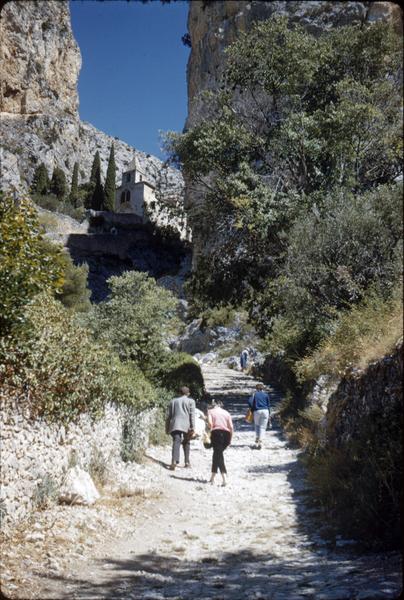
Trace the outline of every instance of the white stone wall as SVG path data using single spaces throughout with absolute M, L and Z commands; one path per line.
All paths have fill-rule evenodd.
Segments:
M 154 411 L 148 411 L 137 415 L 127 407 L 119 408 L 111 405 L 106 408 L 105 416 L 94 423 L 87 415 L 83 415 L 77 423 L 66 426 L 46 423 L 43 419 L 31 420 L 16 406 L 2 406 L 0 417 L 0 450 L 1 482 L 0 493 L 2 520 L 2 525 L 7 526 L 25 517 L 34 509 L 38 488 L 46 478 L 51 479 L 57 487 L 61 485 L 68 466 L 74 463 L 88 470 L 93 456 L 98 455 L 107 465 L 109 472 L 113 473 L 117 463 L 122 463 L 121 455 L 124 425 L 129 423 L 129 428 L 133 433 L 130 440 L 131 450 L 147 447 L 150 428 L 154 418 Z

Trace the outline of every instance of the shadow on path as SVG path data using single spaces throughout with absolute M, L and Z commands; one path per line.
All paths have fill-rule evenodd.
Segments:
M 106 574 L 106 579 L 94 582 L 78 578 L 67 578 L 47 575 L 47 580 L 62 582 L 65 591 L 59 600 L 72 599 L 70 584 L 74 589 L 74 598 L 84 600 L 96 599 L 155 600 L 169 599 L 184 600 L 246 600 L 251 598 L 265 600 L 289 600 L 293 598 L 324 600 L 330 599 L 347 600 L 357 598 L 358 592 L 362 589 L 361 599 L 388 598 L 383 594 L 379 595 L 376 583 L 364 573 L 367 569 L 365 563 L 353 567 L 345 560 L 334 560 L 332 565 L 326 565 L 316 557 L 306 562 L 302 571 L 302 564 L 291 560 L 281 560 L 269 554 L 255 554 L 249 550 L 223 554 L 216 559 L 208 557 L 198 562 L 183 560 L 175 556 L 169 556 L 156 552 L 140 555 L 135 559 L 99 561 L 99 565 Z M 361 572 L 362 566 L 364 570 L 363 588 L 358 588 L 361 584 L 360 575 L 353 584 L 352 574 Z M 397 585 L 393 576 L 387 577 L 384 587 Z M 369 596 L 363 594 L 363 590 L 370 587 Z

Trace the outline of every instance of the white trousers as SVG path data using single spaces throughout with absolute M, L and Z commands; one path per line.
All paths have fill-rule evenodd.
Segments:
M 256 437 L 259 440 L 261 440 L 266 430 L 268 424 L 269 418 L 269 409 L 259 409 L 254 411 L 254 421 Z

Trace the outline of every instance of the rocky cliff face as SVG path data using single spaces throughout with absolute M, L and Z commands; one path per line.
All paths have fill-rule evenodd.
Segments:
M 401 13 L 398 5 L 391 2 L 346 2 L 312 1 L 292 1 L 287 0 L 275 1 L 252 0 L 248 1 L 218 1 L 194 0 L 190 4 L 188 27 L 192 45 L 192 50 L 187 68 L 188 90 L 188 112 L 187 127 L 192 127 L 202 120 L 207 111 L 201 95 L 203 91 L 216 89 L 225 63 L 224 49 L 236 39 L 240 32 L 249 30 L 255 22 L 267 19 L 274 15 L 285 15 L 293 22 L 297 22 L 313 33 L 334 27 L 357 22 L 370 22 L 381 19 L 401 19 Z M 191 220 L 194 248 L 194 263 L 196 264 L 199 256 L 208 250 L 217 240 L 207 238 L 201 227 L 200 219 L 196 217 L 192 223 L 192 215 L 198 213 L 197 207 L 204 202 L 202 190 L 186 181 L 186 204 Z
M 78 106 L 77 81 L 81 65 L 81 54 L 71 30 L 68 3 L 55 2 L 31 1 L 31 2 L 12 2 L 6 5 L 1 14 L 1 47 L 3 66 L 0 112 L 16 115 L 63 114 L 76 115 Z
M 61 167 L 70 180 L 75 160 L 80 164 L 80 183 L 87 180 L 93 157 L 96 150 L 100 152 L 103 175 L 105 175 L 110 147 L 114 141 L 118 184 L 122 172 L 136 154 L 141 165 L 152 183 L 161 187 L 162 196 L 182 195 L 183 186 L 182 177 L 178 171 L 165 167 L 159 159 L 139 151 L 118 139 L 109 136 L 90 125 L 80 121 L 77 110 L 78 106 L 77 82 L 81 63 L 81 54 L 72 34 L 68 2 L 49 0 L 22 2 L 13 0 L 5 5 L 1 13 L 1 52 L 3 68 L 0 101 L 1 160 L 0 171 L 2 189 L 25 187 L 30 184 L 36 165 L 42 161 L 51 173 L 55 166 Z

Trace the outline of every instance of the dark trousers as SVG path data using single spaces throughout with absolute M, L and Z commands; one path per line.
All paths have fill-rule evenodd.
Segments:
M 229 446 L 230 442 L 231 436 L 230 432 L 223 430 L 217 430 L 211 431 L 211 441 L 213 449 L 212 466 L 212 473 L 218 473 L 218 468 L 223 475 L 227 473 L 224 461 L 224 457 L 223 453 L 225 449 Z
M 182 444 L 185 458 L 185 463 L 190 463 L 190 440 L 186 436 L 185 432 L 179 431 L 172 431 L 171 434 L 173 440 L 172 451 L 172 464 L 178 464 L 180 461 L 180 447 Z

